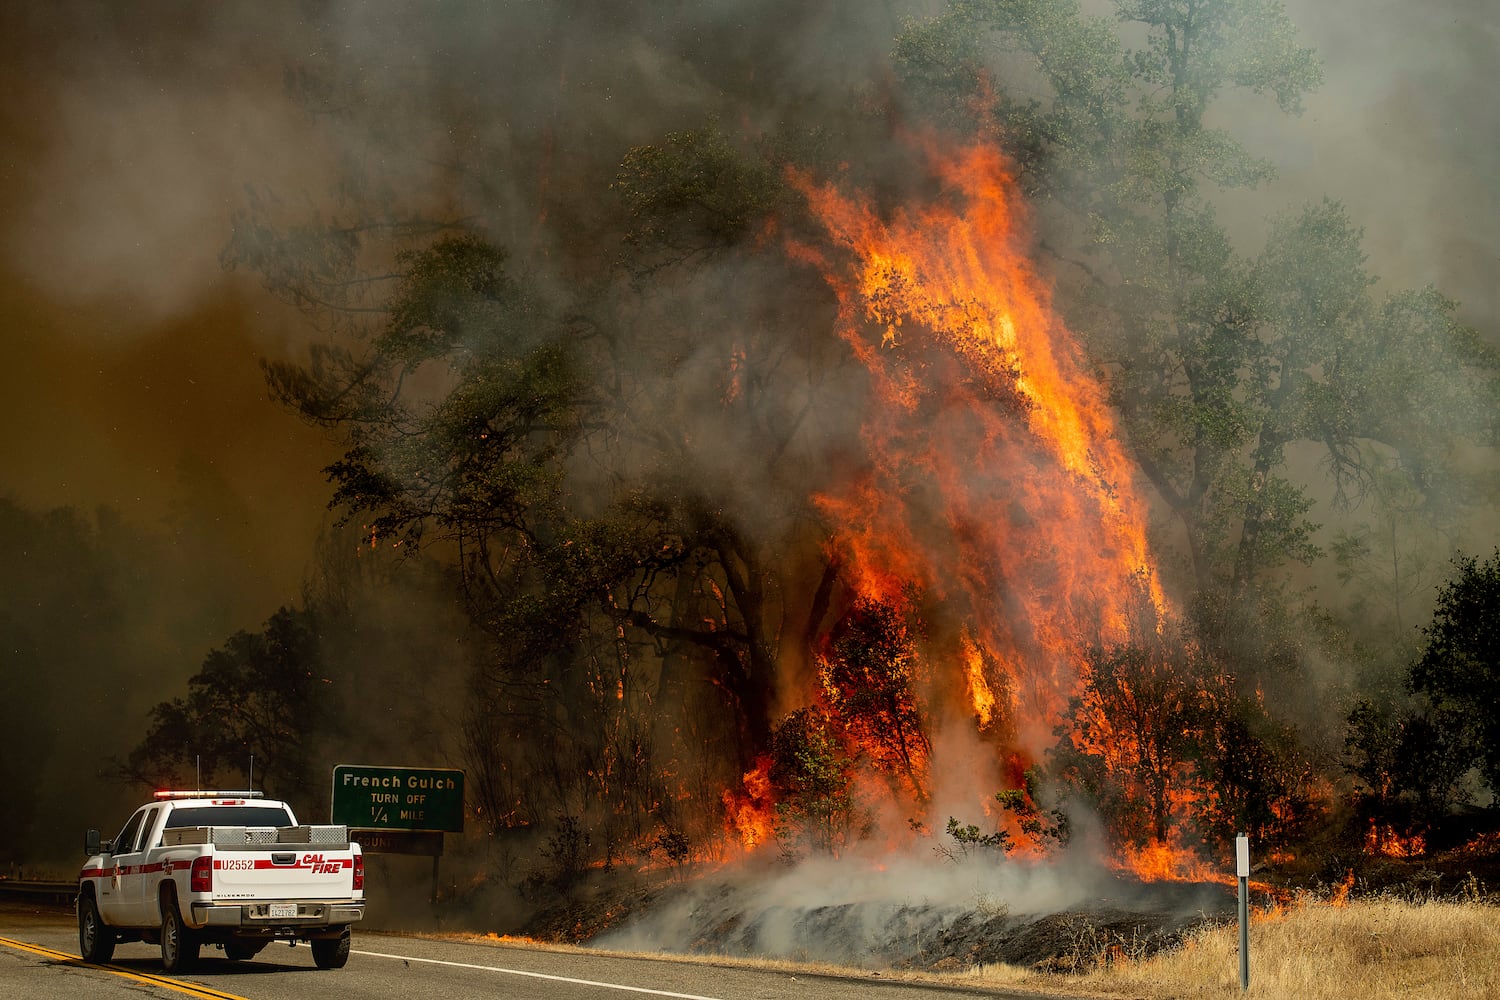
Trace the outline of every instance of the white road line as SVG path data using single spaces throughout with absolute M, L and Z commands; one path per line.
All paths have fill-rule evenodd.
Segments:
M 518 976 L 614 990 L 684 1000 L 718 1000 L 718 998 L 589 980 L 500 967 L 447 961 L 368 951 L 354 950 L 352 954 L 364 956 L 403 960 L 407 962 L 500 973 Z

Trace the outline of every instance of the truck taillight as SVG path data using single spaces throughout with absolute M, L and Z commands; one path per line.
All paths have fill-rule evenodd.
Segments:
M 361 853 L 355 853 L 353 857 L 353 877 L 352 888 L 356 891 L 363 891 L 365 876 L 363 859 Z
M 193 860 L 190 871 L 190 891 L 207 893 L 212 891 L 212 858 L 208 856 L 201 856 Z

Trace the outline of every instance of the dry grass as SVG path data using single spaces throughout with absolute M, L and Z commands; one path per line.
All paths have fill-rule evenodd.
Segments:
M 1300 1000 L 1458 1000 L 1500 1000 L 1500 908 L 1481 901 L 1481 892 L 1471 891 L 1466 899 L 1414 901 L 1390 897 L 1364 897 L 1340 906 L 1311 899 L 1269 915 L 1257 914 L 1251 929 L 1250 998 Z M 651 954 L 641 956 L 697 964 L 734 966 L 826 975 L 995 988 L 1040 995 L 1147 1000 L 1230 1000 L 1248 995 L 1239 990 L 1238 928 L 1233 924 L 1201 930 L 1181 948 L 1137 960 L 1130 943 L 1080 932 L 1073 946 L 1078 974 L 1062 974 L 1002 965 L 988 966 L 966 973 L 935 974 L 909 970 L 871 971 L 787 960 Z M 595 949 L 492 935 L 411 933 L 404 936 L 456 939 L 500 946 L 597 953 Z
M 1412 902 L 1386 898 L 1367 898 L 1341 906 L 1311 901 L 1254 921 L 1251 928 L 1250 997 L 1306 1000 L 1495 998 L 1500 1000 L 1500 910 L 1484 903 L 1449 901 Z M 1061 977 L 1012 968 L 986 967 L 973 974 L 982 983 L 1085 996 L 1148 998 L 1230 998 L 1243 996 L 1239 984 L 1238 929 L 1233 925 L 1203 930 L 1182 948 L 1139 961 L 1107 961 L 1101 955 L 1091 972 Z

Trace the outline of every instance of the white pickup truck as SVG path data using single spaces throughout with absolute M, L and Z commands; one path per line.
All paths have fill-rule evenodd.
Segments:
M 184 971 L 196 961 L 203 944 L 220 945 L 229 960 L 249 960 L 273 940 L 310 941 L 315 964 L 321 969 L 340 968 L 348 961 L 351 928 L 364 914 L 364 867 L 360 845 L 350 842 L 346 826 L 300 826 L 287 803 L 262 798 L 258 792 L 209 792 L 157 792 L 155 800 L 138 808 L 113 840 L 101 840 L 98 830 L 88 830 L 76 904 L 81 957 L 88 962 L 109 962 L 117 942 L 140 940 L 160 946 L 163 967 L 170 973 Z

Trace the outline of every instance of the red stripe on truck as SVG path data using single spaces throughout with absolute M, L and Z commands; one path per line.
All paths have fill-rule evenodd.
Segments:
M 215 870 L 280 870 L 284 871 L 309 870 L 320 873 L 331 873 L 337 870 L 354 868 L 353 855 L 344 858 L 332 857 L 326 858 L 320 855 L 305 855 L 290 864 L 279 864 L 267 858 L 248 859 L 216 858 L 214 864 Z
M 145 865 L 127 865 L 104 868 L 86 869 L 81 872 L 80 878 L 121 876 L 150 874 L 160 871 L 172 871 L 171 862 L 157 862 Z

